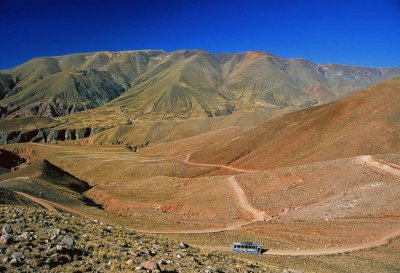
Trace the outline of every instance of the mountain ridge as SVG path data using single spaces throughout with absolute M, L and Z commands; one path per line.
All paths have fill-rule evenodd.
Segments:
M 287 59 L 259 51 L 251 51 L 240 53 L 209 53 L 204 50 L 181 50 L 170 52 L 158 50 L 137 50 L 116 52 L 105 51 L 89 53 L 83 53 L 33 59 L 12 69 L 1 71 L 0 92 L 4 97 L 0 102 L 3 118 L 11 118 L 38 115 L 37 103 L 53 105 L 54 111 L 46 111 L 38 114 L 49 117 L 63 116 L 89 109 L 119 105 L 131 111 L 133 119 L 150 114 L 151 118 L 161 119 L 169 116 L 171 118 L 197 116 L 209 117 L 230 114 L 239 107 L 283 108 L 293 106 L 306 107 L 317 104 L 321 104 L 335 100 L 355 91 L 388 78 L 400 75 L 400 68 L 373 68 L 333 64 L 319 65 L 301 58 Z M 75 100 L 68 100 L 68 93 L 73 92 L 74 87 L 65 87 L 65 92 L 57 93 L 63 86 L 56 91 L 35 86 L 51 77 L 60 73 L 86 71 L 96 71 L 93 81 L 111 85 L 120 85 L 123 89 L 99 103 L 95 103 L 96 97 L 81 93 Z M 87 89 L 102 89 L 95 84 L 89 83 Z M 53 94 L 49 96 L 39 95 L 39 99 L 31 98 L 38 93 Z M 102 95 L 107 97 L 107 90 L 101 90 Z M 23 104 L 14 102 L 18 99 L 25 100 Z M 87 77 L 83 76 L 81 80 L 87 82 Z

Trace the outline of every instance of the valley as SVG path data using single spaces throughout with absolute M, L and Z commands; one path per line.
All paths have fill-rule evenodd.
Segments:
M 247 52 L 239 54 L 212 54 L 198 49 L 172 52 L 150 51 L 102 52 L 35 59 L 10 70 L 2 71 L 0 94 L 6 93 L 1 100 L 0 139 L 0 181 L 1 203 L 41 208 L 54 215 L 62 211 L 91 222 L 118 225 L 132 231 L 170 240 L 183 241 L 208 253 L 214 252 L 276 268 L 295 268 L 301 272 L 349 273 L 348 265 L 366 272 L 398 272 L 400 268 L 397 258 L 400 247 L 400 138 L 399 113 L 400 70 L 329 65 L 318 65 L 302 59 L 286 59 L 262 52 Z M 251 241 L 263 243 L 263 255 L 230 254 L 231 246 L 234 241 Z

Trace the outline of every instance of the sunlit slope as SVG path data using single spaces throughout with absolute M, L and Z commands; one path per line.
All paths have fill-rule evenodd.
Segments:
M 71 113 L 81 111 L 99 106 L 119 96 L 125 89 L 124 85 L 119 82 L 112 76 L 108 73 L 96 70 L 85 70 L 87 71 L 69 72 L 61 72 L 50 76 L 29 86 L 22 91 L 17 93 L 2 100 L 6 106 L 3 110 L 4 115 L 8 113 L 9 117 L 43 116 L 50 117 L 54 117 L 67 115 Z
M 117 97 L 131 86 L 131 81 L 146 70 L 149 65 L 150 57 L 161 53 L 161 51 L 138 51 L 136 52 L 122 52 L 116 53 L 104 52 L 81 54 L 75 54 L 58 57 L 37 58 L 3 73 L 1 77 L 0 92 L 7 97 L 0 101 L 2 115 L 9 118 L 22 117 L 34 115 L 53 117 L 64 116 L 76 112 L 97 107 Z M 13 80 L 9 84 L 9 78 Z
M 192 155 L 193 160 L 200 162 L 213 162 L 221 164 L 227 164 L 254 169 L 263 169 L 281 166 L 296 165 L 302 163 L 348 157 L 364 154 L 373 154 L 394 153 L 400 151 L 400 130 L 399 121 L 400 117 L 398 96 L 400 92 L 400 78 L 389 80 L 343 99 L 327 105 L 306 109 L 288 114 L 269 121 L 262 125 L 228 142 L 222 143 L 218 142 Z
M 123 108 L 129 119 L 158 119 L 200 117 L 210 117 L 229 114 L 233 112 L 256 107 L 267 110 L 295 106 L 306 107 L 335 100 L 354 91 L 390 77 L 400 75 L 400 69 L 354 67 L 339 65 L 318 65 L 303 59 L 286 59 L 262 52 L 249 52 L 237 54 L 215 54 L 200 50 L 182 50 L 171 52 L 145 50 L 141 51 L 103 52 L 77 54 L 55 57 L 36 58 L 10 70 L 2 71 L 0 93 L 5 97 L 0 102 L 2 116 L 8 118 L 35 115 L 54 117 L 63 116 L 104 105 L 96 114 Z

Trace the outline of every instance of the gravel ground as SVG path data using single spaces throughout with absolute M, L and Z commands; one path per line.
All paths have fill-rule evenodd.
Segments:
M 85 219 L 61 212 L 55 214 L 41 209 L 21 206 L 0 206 L 0 226 L 1 230 L 0 245 L 0 272 L 157 272 L 274 272 L 260 264 L 237 259 L 227 254 L 217 252 L 205 253 L 182 242 L 177 242 L 167 239 L 140 234 L 117 227 L 98 222 L 92 222 Z

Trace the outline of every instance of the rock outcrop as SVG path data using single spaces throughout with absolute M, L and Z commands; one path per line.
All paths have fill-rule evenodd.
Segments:
M 10 169 L 19 165 L 25 162 L 26 162 L 26 160 L 11 152 L 3 149 L 0 149 L 0 167 L 7 169 Z
M 16 118 L 20 117 L 35 116 L 58 117 L 98 107 L 115 98 L 122 94 L 130 85 L 126 82 L 122 82 L 107 72 L 92 69 L 72 72 L 60 72 L 41 79 L 36 80 L 24 87 L 21 82 L 16 85 L 12 91 L 9 87 L 1 87 L 1 76 L 0 79 L 0 100 L 2 92 L 8 94 L 7 97 L 0 101 L 1 108 L 0 113 L 3 117 Z M 10 82 L 8 86 L 12 86 Z
M 13 88 L 15 87 L 15 83 L 11 75 L 8 75 L 0 74 L 0 99 L 3 99 L 6 95 L 10 93 Z
M 68 129 L 63 129 L 49 128 L 37 129 L 29 131 L 20 131 L 4 132 L 0 132 L 0 145 L 6 144 L 21 143 L 31 142 L 50 143 L 54 143 L 60 141 L 72 140 L 76 140 L 86 138 L 90 136 L 105 130 L 105 128 L 94 128 L 86 127 L 88 128 Z

